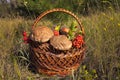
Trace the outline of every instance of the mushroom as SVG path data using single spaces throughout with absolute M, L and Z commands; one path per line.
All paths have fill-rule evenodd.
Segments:
M 64 35 L 60 35 L 58 36 L 54 36 L 50 39 L 50 43 L 55 49 L 62 50 L 69 50 L 72 46 L 72 42 Z
M 60 34 L 65 35 L 67 36 L 70 30 L 69 28 L 64 27 L 60 29 Z
M 32 32 L 30 38 L 32 39 L 30 40 L 41 42 L 45 42 L 49 41 L 52 36 L 54 35 L 53 31 L 49 28 L 45 26 L 38 26 L 40 27 L 36 27 Z

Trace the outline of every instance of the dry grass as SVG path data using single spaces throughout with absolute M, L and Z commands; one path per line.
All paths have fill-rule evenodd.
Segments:
M 34 73 L 29 70 L 29 59 L 28 45 L 24 44 L 22 40 L 22 31 L 28 31 L 28 33 L 30 32 L 30 28 L 33 23 L 33 21 L 31 20 L 27 20 L 20 18 L 13 19 L 9 19 L 5 18 L 6 19 L 0 19 L 0 44 L 0 80 L 120 80 L 120 19 L 120 13 L 116 13 L 110 12 L 112 13 L 101 13 L 93 15 L 86 17 L 82 17 L 81 20 L 83 25 L 84 25 L 86 36 L 86 42 L 87 46 L 86 57 L 83 63 L 80 67 L 76 74 L 73 74 L 64 78 L 54 77 L 50 77 L 50 78 L 44 75 Z M 52 25 L 52 22 L 47 20 L 41 24 L 46 24 Z

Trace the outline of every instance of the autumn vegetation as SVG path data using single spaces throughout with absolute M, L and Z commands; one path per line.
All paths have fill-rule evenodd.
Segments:
M 0 80 L 120 80 L 120 0 L 0 0 Z M 41 74 L 36 73 L 34 72 L 34 68 L 30 66 L 29 53 L 29 48 L 28 44 L 24 44 L 22 32 L 26 31 L 28 36 L 29 32 L 30 33 L 32 25 L 33 25 L 34 21 L 38 15 L 47 10 L 55 8 L 59 8 L 58 7 L 67 9 L 76 14 L 79 18 L 80 19 L 85 31 L 85 41 L 87 48 L 85 55 L 85 59 L 84 60 L 77 71 L 74 73 L 68 76 L 64 77 L 59 77 L 57 76 L 51 77 Z M 60 13 L 54 13 L 46 16 L 37 24 L 43 24 L 51 27 L 57 24 L 60 25 L 64 25 L 69 27 L 72 21 L 75 21 L 72 17 L 66 14 Z

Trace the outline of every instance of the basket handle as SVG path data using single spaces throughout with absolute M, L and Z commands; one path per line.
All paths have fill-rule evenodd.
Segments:
M 54 8 L 56 9 L 52 9 L 44 12 L 36 18 L 36 19 L 32 27 L 33 30 L 37 24 L 41 19 L 42 18 L 46 15 L 53 12 L 63 12 L 68 14 L 74 17 L 78 23 L 80 28 L 82 32 L 83 37 L 84 35 L 84 29 L 82 25 L 81 26 L 81 22 L 77 16 L 73 13 L 65 9 L 61 8 Z

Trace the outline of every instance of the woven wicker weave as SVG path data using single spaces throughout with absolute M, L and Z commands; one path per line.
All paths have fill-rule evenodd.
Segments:
M 80 49 L 76 49 L 72 48 L 70 50 L 66 51 L 60 51 L 53 48 L 48 42 L 41 44 L 37 42 L 32 41 L 28 44 L 30 44 L 31 55 L 30 53 L 31 60 L 34 65 L 35 66 L 37 71 L 41 73 L 43 73 L 49 75 L 57 75 L 62 76 L 66 75 L 71 74 L 71 72 L 77 69 L 82 61 L 84 57 L 85 49 L 85 44 L 82 45 Z M 80 21 L 76 15 L 67 10 L 59 8 L 54 9 L 50 10 L 49 10 L 43 13 L 39 16 L 38 17 L 35 21 L 32 27 L 33 30 L 37 24 L 41 19 L 42 18 L 46 15 L 53 12 L 63 12 L 68 14 L 74 17 L 79 24 L 81 31 L 82 29 L 82 34 L 84 38 L 84 31 Z

